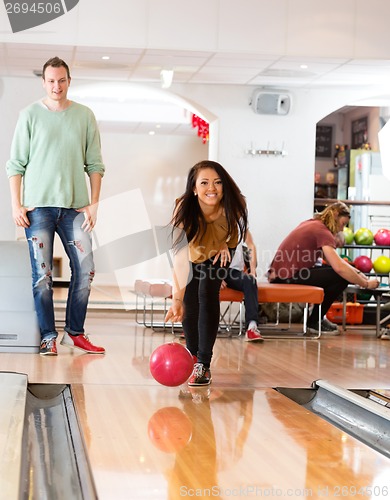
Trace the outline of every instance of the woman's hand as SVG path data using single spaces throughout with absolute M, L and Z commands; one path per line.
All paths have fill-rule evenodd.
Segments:
M 221 266 L 223 267 L 227 266 L 227 264 L 231 262 L 231 256 L 227 244 L 225 243 L 219 250 L 217 254 L 215 256 L 213 261 L 213 265 L 217 262 L 220 257 Z
M 167 313 L 164 322 L 166 323 L 171 322 L 173 323 L 178 322 L 182 322 L 184 315 L 184 305 L 182 300 L 180 299 L 173 299 L 172 304 Z
M 374 278 L 367 280 L 367 289 L 374 289 L 378 288 L 379 284 L 380 284 L 378 279 Z

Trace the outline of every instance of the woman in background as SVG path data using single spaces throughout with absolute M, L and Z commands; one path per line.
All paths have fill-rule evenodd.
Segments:
M 370 279 L 341 258 L 335 249 L 341 244 L 337 240 L 337 236 L 350 221 L 350 209 L 342 202 L 335 202 L 327 207 L 312 218 L 301 223 L 282 241 L 272 261 L 268 274 L 268 278 L 271 283 L 301 284 L 322 287 L 324 291 L 324 298 L 321 309 L 324 316 L 321 322 L 321 333 L 331 335 L 339 335 L 338 326 L 328 321 L 325 316 L 332 304 L 350 283 L 358 285 L 363 288 L 374 289 L 378 287 L 379 281 L 375 278 Z M 318 321 L 319 305 L 315 305 L 308 320 L 308 332 L 313 333 L 318 333 L 319 329 Z M 319 259 L 325 259 L 326 265 L 318 265 Z

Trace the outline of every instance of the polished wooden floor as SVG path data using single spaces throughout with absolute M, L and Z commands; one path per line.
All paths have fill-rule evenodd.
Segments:
M 251 498 L 299 498 L 304 497 L 385 498 L 390 496 L 390 460 L 275 391 L 275 387 L 308 388 L 318 378 L 346 388 L 390 391 L 390 342 L 378 340 L 372 327 L 349 329 L 340 337 L 324 337 L 317 341 L 287 340 L 267 340 L 262 344 L 250 344 L 239 338 L 217 338 L 212 366 L 213 381 L 210 387 L 189 390 L 187 386 L 170 388 L 159 385 L 149 374 L 149 356 L 160 343 L 180 340 L 168 332 L 156 333 L 137 324 L 132 313 L 112 310 L 95 310 L 91 307 L 86 326 L 93 342 L 106 347 L 106 355 L 89 355 L 70 351 L 59 344 L 59 357 L 41 357 L 36 354 L 0 353 L 0 370 L 27 374 L 30 383 L 63 383 L 71 385 L 98 496 L 100 500 L 175 499 L 190 497 Z

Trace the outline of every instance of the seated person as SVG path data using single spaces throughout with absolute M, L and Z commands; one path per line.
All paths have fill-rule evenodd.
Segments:
M 356 284 L 363 288 L 373 289 L 379 287 L 379 281 L 375 279 L 369 279 L 363 274 L 340 257 L 336 250 L 337 244 L 335 237 L 348 223 L 350 219 L 350 213 L 348 208 L 343 202 L 337 202 L 328 206 L 321 212 L 315 214 L 313 218 L 299 224 L 281 243 L 273 259 L 268 272 L 268 278 L 271 283 L 301 284 L 322 287 L 324 291 L 324 299 L 322 305 L 322 312 L 325 316 L 332 304 L 343 291 L 349 283 Z M 308 320 L 308 333 L 318 333 L 318 325 L 319 305 L 315 305 Z M 339 335 L 338 327 L 324 318 L 321 322 L 321 332 L 325 334 Z M 318 266 L 319 259 L 324 259 L 327 264 Z
M 245 272 L 245 263 L 243 245 L 241 241 L 237 247 L 231 263 L 227 271 L 227 275 L 221 287 L 223 288 L 227 286 L 232 289 L 244 292 L 245 317 L 246 331 L 245 340 L 249 342 L 261 342 L 264 340 L 258 329 L 258 291 L 256 277 L 256 269 L 257 265 L 256 248 L 250 231 L 248 229 L 245 242 L 248 248 L 249 260 L 248 272 Z

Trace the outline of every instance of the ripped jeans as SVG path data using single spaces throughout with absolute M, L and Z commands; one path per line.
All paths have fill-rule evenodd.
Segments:
M 32 272 L 32 284 L 35 307 L 42 339 L 56 338 L 58 334 L 55 328 L 55 322 L 52 285 L 53 248 L 55 233 L 59 235 L 70 262 L 71 275 L 66 308 L 65 331 L 71 334 L 83 334 L 85 320 L 92 281 L 94 277 L 94 266 L 92 250 L 92 241 L 90 233 L 84 231 L 81 226 L 84 221 L 84 214 L 73 209 L 69 209 L 53 207 L 39 207 L 27 213 L 31 225 L 24 230 L 28 241 Z

